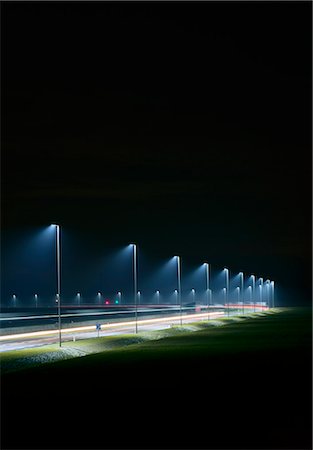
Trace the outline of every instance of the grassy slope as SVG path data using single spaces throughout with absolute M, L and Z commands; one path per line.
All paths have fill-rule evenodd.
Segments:
M 256 320 L 247 320 L 222 327 L 207 328 L 191 333 L 185 333 L 159 340 L 147 341 L 126 347 L 29 369 L 2 376 L 2 448 L 226 448 L 311 449 L 311 313 L 302 309 L 267 315 Z M 62 410 L 54 409 L 61 395 Z M 62 434 L 55 433 L 60 422 Z

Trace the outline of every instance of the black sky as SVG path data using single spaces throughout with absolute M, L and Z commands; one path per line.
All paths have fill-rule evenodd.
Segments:
M 255 273 L 275 280 L 293 303 L 311 301 L 311 119 L 312 11 L 311 2 L 220 2 L 2 2 L 2 242 L 9 241 L 11 232 L 58 222 L 66 229 L 94 247 L 103 248 L 135 241 L 149 254 L 162 258 L 178 254 L 194 263 L 206 260 L 214 264 Z

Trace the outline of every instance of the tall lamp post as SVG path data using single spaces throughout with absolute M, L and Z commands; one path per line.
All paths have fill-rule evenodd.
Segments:
M 263 278 L 261 277 L 260 276 L 259 281 L 261 287 L 260 291 L 260 295 L 261 296 L 260 298 L 262 308 L 264 306 L 262 305 L 264 296 L 263 295 Z
M 58 318 L 59 340 L 59 347 L 61 347 L 61 299 L 60 295 L 61 291 L 61 263 L 60 259 L 61 255 L 60 246 L 60 226 L 56 224 L 52 224 L 55 226 L 56 230 L 56 252 L 57 274 L 57 292 L 56 297 L 57 295 L 58 313 Z
M 193 287 L 191 290 L 192 298 L 192 302 L 194 305 L 195 310 L 196 312 L 196 308 L 195 295 L 195 290 Z
M 180 325 L 182 325 L 182 304 L 181 285 L 181 266 L 180 257 L 178 256 L 176 256 L 177 264 L 177 288 L 179 300 L 180 308 Z
M 237 300 L 238 308 L 239 310 L 240 295 L 240 287 L 236 287 L 237 295 Z
M 226 287 L 225 298 L 227 305 L 228 317 L 229 315 L 229 270 L 226 268 L 224 268 L 224 270 L 226 278 Z
M 255 311 L 255 302 L 256 298 L 255 293 L 255 275 L 251 275 L 252 281 L 252 296 L 254 307 L 254 313 Z
M 271 286 L 272 302 L 272 308 L 276 307 L 275 306 L 275 299 L 274 294 L 275 290 L 274 292 L 275 287 L 273 286 L 275 286 L 274 281 L 271 281 Z
M 137 325 L 138 320 L 137 301 L 137 255 L 137 248 L 136 244 L 132 244 L 133 248 L 133 275 L 134 289 L 134 293 L 135 313 L 135 333 L 138 333 L 138 323 Z
M 241 294 L 242 305 L 243 315 L 245 311 L 244 310 L 244 276 L 243 272 L 240 272 L 239 275 L 240 275 L 241 289 L 240 288 Z
M 248 286 L 249 299 L 249 303 L 253 302 L 252 301 L 252 287 L 250 286 Z
M 268 278 L 265 283 L 266 296 L 267 296 L 268 307 L 270 307 L 270 281 Z
M 208 314 L 208 321 L 210 317 L 209 315 L 210 299 L 209 276 L 209 265 L 208 263 L 204 263 L 206 278 L 206 294 L 207 298 Z
M 160 304 L 160 292 L 158 289 L 156 292 L 157 300 L 157 304 Z
M 224 312 L 225 310 L 225 306 L 227 302 L 226 300 L 227 296 L 226 292 L 226 288 L 225 287 L 222 289 L 224 301 Z

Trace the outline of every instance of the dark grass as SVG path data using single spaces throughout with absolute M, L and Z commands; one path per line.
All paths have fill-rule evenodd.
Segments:
M 312 449 L 311 407 L 312 403 L 311 309 L 290 309 L 283 312 L 214 329 L 205 327 L 200 331 L 134 345 L 127 348 L 59 362 L 2 376 L 1 427 L 2 448 L 38 449 L 61 448 L 109 448 L 149 448 L 258 449 Z

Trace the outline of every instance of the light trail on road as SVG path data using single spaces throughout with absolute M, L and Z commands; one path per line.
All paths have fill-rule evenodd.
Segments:
M 11 344 L 0 347 L 0 351 L 4 351 L 22 348 L 33 347 L 36 341 L 41 345 L 54 342 L 58 335 L 58 330 L 43 330 L 31 332 L 18 333 L 0 336 L 0 341 L 4 344 Z M 176 316 L 168 316 L 164 317 L 147 319 L 139 319 L 137 322 L 138 327 L 141 327 L 141 331 L 149 331 L 149 330 L 166 328 L 169 323 L 174 324 L 179 322 L 180 318 Z M 65 340 L 74 339 L 80 339 L 90 337 L 94 337 L 98 335 L 95 325 L 89 325 L 87 326 L 71 327 L 62 329 L 62 335 Z M 101 324 L 100 336 L 133 332 L 136 322 L 133 320 L 120 322 Z M 208 320 L 208 312 L 196 314 L 186 314 L 183 318 L 183 323 L 200 321 L 204 319 Z M 225 312 L 213 312 L 209 314 L 210 319 L 223 317 Z
M 62 318 L 78 317 L 83 316 L 83 317 L 88 316 L 97 316 L 110 315 L 129 314 L 133 314 L 133 309 L 128 309 L 130 310 L 109 311 L 92 312 L 74 313 L 66 313 L 61 315 Z M 42 315 L 15 316 L 4 317 L 0 317 L 0 321 L 9 321 L 28 320 L 45 319 L 56 318 L 59 316 L 55 313 L 56 314 Z M 154 308 L 138 309 L 138 313 L 143 313 L 160 312 L 167 311 L 170 309 L 168 308 Z M 194 307 L 183 307 L 184 310 L 190 309 L 194 309 Z M 174 311 L 176 308 L 177 310 L 180 308 L 174 307 L 170 308 Z

